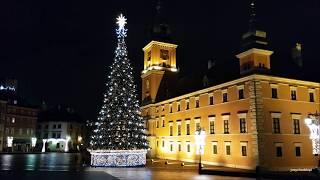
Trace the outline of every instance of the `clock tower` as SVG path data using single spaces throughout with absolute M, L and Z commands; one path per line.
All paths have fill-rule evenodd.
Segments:
M 152 29 L 151 36 L 151 41 L 143 48 L 144 56 L 144 68 L 141 74 L 142 82 L 142 100 L 143 104 L 153 103 L 160 100 L 163 100 L 170 97 L 173 93 L 176 77 L 177 72 L 178 72 L 176 64 L 176 51 L 177 45 L 175 44 L 169 43 L 171 38 L 170 39 L 171 32 L 169 27 L 163 15 L 163 10 L 162 5 L 160 0 L 156 7 L 157 12 Z

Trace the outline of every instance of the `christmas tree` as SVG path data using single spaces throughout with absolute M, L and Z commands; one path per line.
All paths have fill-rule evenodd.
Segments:
M 107 76 L 106 91 L 104 94 L 103 104 L 98 116 L 97 120 L 94 124 L 94 129 L 92 133 L 90 145 L 92 150 L 146 150 L 148 147 L 146 136 L 144 133 L 144 122 L 140 112 L 139 102 L 137 99 L 137 94 L 136 87 L 133 76 L 132 68 L 129 60 L 125 39 L 127 35 L 127 29 L 125 28 L 126 18 L 121 14 L 117 19 L 118 28 L 116 29 L 117 39 L 117 45 L 113 64 L 111 65 L 109 75 Z

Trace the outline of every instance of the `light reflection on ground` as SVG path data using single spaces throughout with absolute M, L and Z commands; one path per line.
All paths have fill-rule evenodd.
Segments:
M 233 180 L 244 179 L 249 179 L 247 178 L 240 178 L 205 175 L 199 175 L 195 166 L 182 167 L 178 164 L 164 165 L 166 163 L 156 164 L 149 163 L 147 167 L 139 168 L 103 168 L 83 167 L 81 163 L 80 154 L 64 153 L 45 153 L 43 154 L 0 154 L 0 179 L 21 179 L 34 180 L 38 179 L 53 180 L 76 179 L 87 180 L 104 180 L 113 179 L 146 180 L 152 179 L 153 180 L 201 180 L 222 179 L 220 180 L 229 179 Z

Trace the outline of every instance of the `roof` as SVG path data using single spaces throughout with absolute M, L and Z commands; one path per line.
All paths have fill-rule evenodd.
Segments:
M 56 106 L 47 110 L 45 110 L 39 113 L 39 122 L 59 121 L 62 122 L 77 122 L 81 123 L 83 122 L 82 119 L 79 114 L 73 111 L 73 109 L 65 106 L 57 105 L 59 106 Z

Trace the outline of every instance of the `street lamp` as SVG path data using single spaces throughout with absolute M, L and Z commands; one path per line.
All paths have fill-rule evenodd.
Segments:
M 313 154 L 317 154 L 318 156 L 318 169 L 320 169 L 320 114 L 316 112 L 315 114 L 310 115 L 305 119 L 305 123 L 308 127 L 310 131 L 310 138 L 312 142 L 313 152 Z
M 204 154 L 205 137 L 206 136 L 205 131 L 206 130 L 199 128 L 201 129 L 198 129 L 195 133 L 196 147 L 197 149 L 196 154 L 200 155 L 199 156 L 199 166 L 198 171 L 200 175 L 202 167 L 201 159 L 201 155 Z
M 72 138 L 68 135 L 67 134 L 66 139 L 65 144 L 66 142 L 65 147 L 65 152 L 68 152 L 69 150 L 68 144 L 71 139 Z

